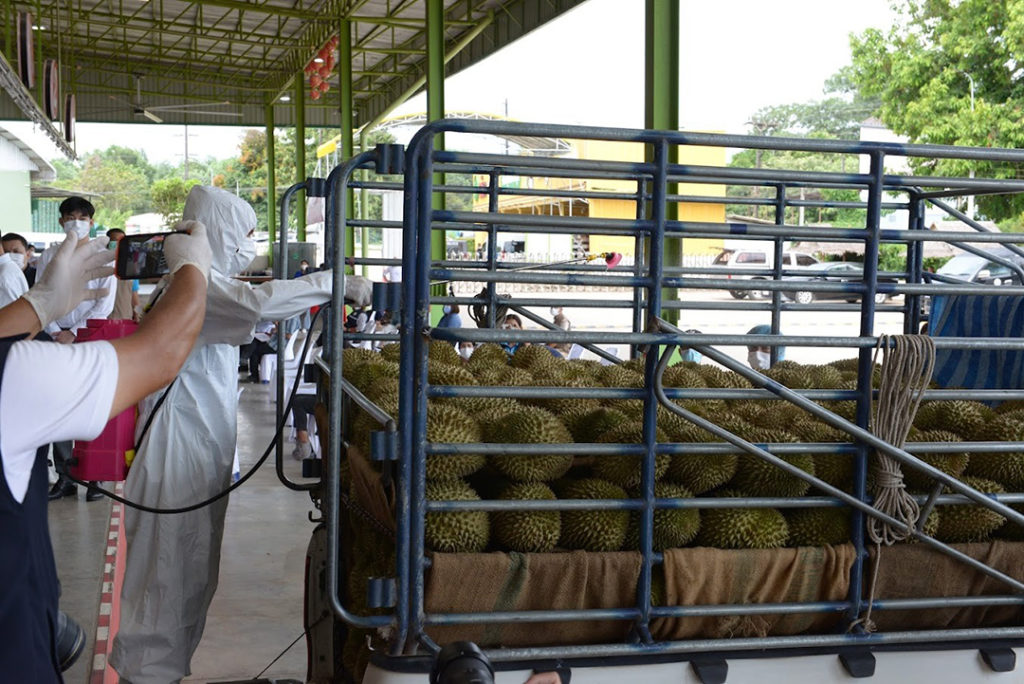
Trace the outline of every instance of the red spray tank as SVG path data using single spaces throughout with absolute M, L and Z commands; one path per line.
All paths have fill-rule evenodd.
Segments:
M 110 420 L 98 437 L 90 441 L 75 441 L 69 473 L 77 479 L 88 481 L 123 481 L 126 477 L 129 466 L 134 455 L 134 437 L 137 409 L 132 406 Z M 137 329 L 138 324 L 130 320 L 89 319 L 85 328 L 77 330 L 77 342 L 115 339 L 128 336 Z

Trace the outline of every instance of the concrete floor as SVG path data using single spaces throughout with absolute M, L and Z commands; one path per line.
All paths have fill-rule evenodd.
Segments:
M 303 631 L 302 623 L 305 552 L 312 526 L 306 514 L 314 510 L 307 494 L 286 489 L 277 479 L 272 455 L 256 475 L 231 496 L 225 530 L 219 586 L 211 607 L 203 639 L 192 661 L 192 674 L 185 682 L 250 679 L 258 674 Z M 86 504 L 81 490 L 76 499 L 67 498 L 50 503 L 49 518 L 58 570 L 63 589 L 61 607 L 81 623 L 88 637 L 87 650 L 65 677 L 69 684 L 87 684 L 91 671 L 110 505 L 106 500 Z M 259 459 L 273 435 L 274 407 L 269 385 L 244 384 L 239 406 L 239 458 L 243 474 Z M 306 671 L 305 639 L 301 639 L 262 676 L 304 680 Z M 286 471 L 293 480 L 300 480 L 300 465 L 290 459 L 290 444 L 286 450 Z

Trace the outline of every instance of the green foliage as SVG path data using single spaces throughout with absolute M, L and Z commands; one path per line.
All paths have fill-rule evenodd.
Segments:
M 753 133 L 761 135 L 822 138 L 856 138 L 861 121 L 877 107 L 877 102 L 864 99 L 854 92 L 805 103 L 793 103 L 764 107 L 753 114 L 750 123 Z M 858 163 L 855 155 L 824 154 L 794 151 L 744 150 L 733 157 L 729 165 L 734 167 L 800 170 L 805 171 L 840 172 L 855 171 Z M 863 225 L 864 213 L 858 208 L 805 208 L 804 223 L 826 223 L 837 226 L 854 227 Z M 801 197 L 800 190 L 789 190 L 786 198 L 840 202 L 857 202 L 860 198 L 857 190 L 807 188 Z M 727 196 L 774 198 L 774 190 L 749 186 L 729 186 Z M 747 205 L 727 205 L 728 213 L 775 219 L 772 207 L 751 207 Z M 832 92 L 849 91 L 846 81 L 836 77 L 828 83 Z M 786 224 L 798 224 L 799 208 L 786 208 Z
M 906 246 L 894 244 L 881 244 L 879 248 L 878 267 L 879 271 L 894 272 L 906 272 Z
M 177 176 L 171 176 L 154 182 L 150 189 L 153 209 L 164 217 L 165 222 L 169 226 L 181 219 L 185 200 L 192 187 L 202 183 L 198 179 L 192 178 L 188 180 L 183 180 Z
M 851 39 L 853 65 L 842 77 L 865 96 L 881 101 L 877 114 L 891 130 L 909 137 L 912 142 L 1014 148 L 1024 147 L 1024 82 L 1019 61 L 1024 45 L 1024 0 L 903 0 L 896 4 L 901 16 L 888 31 L 869 29 Z M 972 166 L 977 175 L 999 178 L 1020 178 L 1024 169 L 1018 164 L 948 160 L 917 160 L 915 172 L 968 176 Z M 1021 225 L 1024 199 L 1013 195 L 979 196 L 978 210 L 995 220 L 1013 218 L 1015 225 Z

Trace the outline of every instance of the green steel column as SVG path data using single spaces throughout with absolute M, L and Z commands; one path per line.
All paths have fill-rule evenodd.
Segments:
M 646 0 L 645 81 L 645 128 L 663 130 L 679 130 L 679 30 L 680 16 L 678 0 Z M 666 241 L 664 248 L 664 262 L 667 267 L 677 267 L 681 265 L 683 252 L 682 239 L 674 238 Z M 670 202 L 666 208 L 666 217 L 669 221 L 678 219 L 678 206 Z M 663 301 L 678 300 L 678 290 L 666 288 L 663 292 Z M 663 311 L 663 317 L 672 324 L 678 322 L 678 310 Z M 669 164 L 678 163 L 678 147 L 669 146 Z M 668 194 L 676 194 L 676 184 L 671 184 L 667 189 Z M 647 155 L 651 162 L 652 149 L 648 148 Z M 649 312 L 654 315 L 662 312 Z
M 339 24 L 339 51 L 338 70 L 340 81 L 340 125 L 341 160 L 346 161 L 354 157 L 353 99 L 352 95 L 353 71 L 351 31 L 350 19 L 342 19 Z M 344 234 L 346 255 L 355 255 L 355 238 L 354 229 L 348 227 Z M 353 218 L 354 193 L 350 186 L 347 190 L 346 209 L 346 218 Z
M 296 168 L 295 183 L 305 182 L 306 177 L 305 164 L 305 99 L 306 95 L 304 75 L 301 71 L 295 75 L 295 154 Z M 304 191 L 300 191 L 294 195 L 297 221 L 297 242 L 306 242 L 306 196 Z
M 265 107 L 267 183 L 267 219 L 270 245 L 274 245 L 276 238 L 276 229 L 279 219 L 276 206 L 276 163 L 274 129 L 274 106 L 272 102 Z M 273 249 L 270 249 L 269 254 L 272 265 L 273 255 Z
M 443 0 L 427 0 L 427 79 L 426 83 L 427 101 L 427 121 L 441 120 L 445 117 L 444 96 L 444 69 L 445 65 L 444 44 L 444 7 Z M 446 231 L 436 231 L 431 234 L 431 260 L 444 260 L 446 252 Z M 444 193 L 435 192 L 433 196 L 433 206 L 437 209 L 444 209 L 445 205 Z M 440 307 L 432 307 L 431 318 L 433 324 L 441 316 Z M 433 181 L 436 186 L 444 183 L 444 174 L 435 174 Z M 437 149 L 444 149 L 444 139 L 442 134 L 435 143 Z M 434 295 L 443 294 L 443 288 L 441 292 L 434 291 Z

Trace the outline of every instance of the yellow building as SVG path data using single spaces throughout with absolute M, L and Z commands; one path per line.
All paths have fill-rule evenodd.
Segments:
M 636 201 L 631 199 L 593 198 L 581 199 L 558 197 L 503 195 L 499 201 L 499 212 L 504 213 L 569 216 L 588 216 L 594 218 L 632 219 L 636 217 Z M 597 179 L 524 177 L 503 179 L 503 187 L 518 187 L 523 181 L 533 190 L 542 190 L 620 193 L 636 193 L 636 182 L 623 179 Z M 574 142 L 571 156 L 582 159 L 597 159 L 615 161 L 644 161 L 644 146 L 639 143 L 591 140 Z M 560 244 L 557 252 L 568 252 L 575 246 L 587 252 L 618 252 L 630 257 L 634 255 L 635 239 L 627 236 L 591 235 L 575 236 L 576 244 Z M 723 223 L 725 219 L 725 203 L 708 202 L 678 203 L 678 217 L 680 221 L 693 221 Z M 681 146 L 679 163 L 706 166 L 725 166 L 725 149 L 720 147 Z M 713 255 L 722 251 L 722 239 L 685 238 L 683 242 L 683 255 Z M 677 194 L 722 198 L 726 196 L 725 185 L 680 183 Z M 474 211 L 486 211 L 487 195 L 478 195 L 474 203 Z M 531 252 L 543 251 L 543 244 L 526 248 Z M 486 240 L 486 233 L 477 234 L 478 245 Z M 486 186 L 486 177 L 475 179 L 475 184 Z

